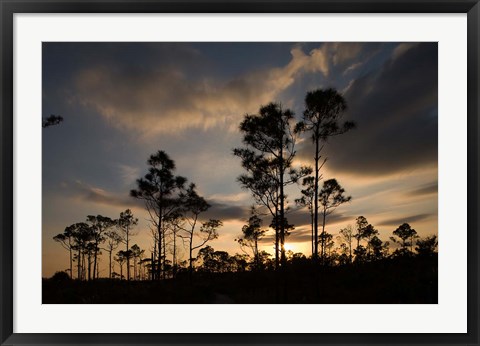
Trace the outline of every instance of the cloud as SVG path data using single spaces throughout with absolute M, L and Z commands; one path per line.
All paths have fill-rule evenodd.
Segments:
M 344 96 L 349 107 L 344 119 L 356 121 L 357 128 L 345 134 L 331 139 L 327 145 L 324 154 L 329 157 L 328 167 L 334 171 L 366 176 L 386 175 L 401 171 L 409 171 L 422 167 L 436 167 L 438 146 L 438 98 L 437 43 L 422 43 L 411 47 L 400 55 L 393 53 L 393 57 L 386 61 L 382 67 L 356 79 L 349 85 Z M 304 141 L 298 148 L 299 158 L 311 159 L 313 150 L 311 141 Z
M 412 48 L 416 47 L 419 44 L 417 43 L 401 43 L 395 48 L 392 55 L 392 59 L 395 60 Z
M 137 180 L 140 175 L 141 171 L 138 167 L 133 167 L 128 165 L 122 164 L 118 164 L 118 168 L 119 174 L 122 179 L 124 185 L 128 186 L 130 185 Z
M 211 200 L 218 202 L 224 203 L 247 202 L 250 200 L 250 193 L 246 192 L 239 192 L 241 193 L 223 194 L 214 194 L 209 196 L 208 199 Z
M 342 73 L 345 75 L 353 71 L 363 65 L 363 62 L 357 62 L 353 64 L 346 68 L 344 72 Z
M 133 206 L 143 206 L 143 203 L 137 199 L 130 197 L 128 193 L 120 194 L 110 192 L 98 187 L 91 186 L 78 180 L 74 181 L 76 182 L 70 183 L 63 182 L 61 185 L 62 189 L 72 198 L 80 200 L 89 203 L 110 206 L 116 206 L 124 208 L 130 208 Z
M 146 66 L 140 62 L 133 64 L 127 60 L 103 60 L 80 69 L 74 77 L 74 94 L 72 101 L 95 110 L 117 127 L 136 131 L 141 134 L 150 135 L 179 131 L 188 128 L 210 128 L 216 126 L 230 126 L 233 130 L 246 112 L 256 112 L 260 105 L 276 100 L 279 94 L 288 88 L 301 76 L 307 73 L 318 73 L 324 76 L 328 76 L 331 64 L 341 64 L 349 62 L 361 48 L 362 44 L 340 44 L 326 43 L 305 53 L 300 45 L 292 47 L 290 60 L 283 66 L 266 68 L 262 70 L 252 70 L 239 75 L 222 78 L 203 75 L 202 71 L 210 69 L 208 63 L 195 51 L 181 50 L 182 45 L 170 45 L 162 54 L 178 56 L 183 54 L 191 57 L 181 59 L 181 64 L 176 64 L 169 59 L 167 64 L 161 61 L 157 64 L 149 61 L 150 66 Z M 196 71 L 192 72 L 191 65 L 196 63 Z
M 437 194 L 438 192 L 438 185 L 437 181 L 432 183 L 422 185 L 417 188 L 410 191 L 405 194 L 410 197 L 415 197 L 428 195 Z
M 379 222 L 378 225 L 381 226 L 392 226 L 397 227 L 403 223 L 407 223 L 411 224 L 415 222 L 422 221 L 423 221 L 430 218 L 435 215 L 431 214 L 416 214 L 418 215 L 406 216 L 408 217 L 390 219 L 384 220 Z
M 211 206 L 208 210 L 201 215 L 203 220 L 212 219 L 218 219 L 222 221 L 226 221 L 237 220 L 246 221 L 249 216 L 250 208 L 221 202 L 213 200 L 206 200 Z
M 292 211 L 286 215 L 289 223 L 294 225 L 295 229 L 290 234 L 287 239 L 287 242 L 302 242 L 311 241 L 311 232 L 310 215 L 308 211 L 304 209 Z M 356 218 L 354 216 L 343 214 L 339 212 L 335 212 L 327 217 L 326 227 L 325 231 L 336 235 L 340 229 L 335 226 L 346 221 L 352 221 Z M 275 236 L 273 231 L 270 231 L 269 234 L 262 239 L 261 243 L 271 243 L 275 241 Z M 263 228 L 266 228 L 270 224 L 271 218 L 265 218 L 263 221 Z M 320 219 L 319 220 L 319 229 L 320 233 L 322 227 Z M 319 218 L 321 218 L 321 214 L 319 214 Z
M 311 240 L 311 228 L 301 227 L 297 228 L 290 233 L 286 239 L 286 242 L 310 242 Z M 261 239 L 260 242 L 262 244 L 268 244 L 275 243 L 275 235 L 273 234 L 268 234 L 268 235 Z
M 337 43 L 330 43 L 326 44 L 329 48 L 332 53 L 333 58 L 332 59 L 335 65 L 343 64 L 347 63 L 352 60 L 358 58 L 359 55 L 364 47 L 364 44 L 359 42 L 344 43 L 340 43 L 336 42 Z

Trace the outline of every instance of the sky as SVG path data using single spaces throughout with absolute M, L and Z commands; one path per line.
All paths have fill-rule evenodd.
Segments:
M 260 107 L 270 102 L 277 102 L 293 111 L 297 120 L 301 120 L 306 92 L 316 89 L 334 87 L 343 95 L 348 107 L 342 119 L 356 122 L 357 128 L 327 141 L 323 154 L 328 160 L 322 170 L 323 179 L 335 178 L 352 198 L 350 202 L 339 207 L 327 219 L 326 231 L 335 235 L 362 214 L 378 230 L 384 242 L 401 223 L 408 222 L 422 237 L 438 233 L 438 52 L 436 43 L 395 42 L 307 43 L 280 42 L 232 43 L 185 42 L 179 43 L 42 43 L 42 116 L 60 115 L 65 119 L 61 124 L 42 129 L 42 275 L 47 278 L 57 271 L 68 268 L 68 252 L 52 239 L 69 225 L 86 220 L 87 215 L 102 215 L 117 219 L 121 211 L 131 209 L 139 221 L 133 241 L 149 253 L 153 245 L 149 229 L 148 215 L 142 203 L 128 195 L 136 186 L 136 180 L 146 173 L 148 156 L 162 149 L 175 161 L 177 174 L 196 184 L 199 192 L 212 205 L 203 218 L 219 218 L 224 224 L 219 231 L 219 238 L 209 243 L 215 250 L 242 253 L 236 240 L 248 218 L 253 199 L 235 180 L 243 172 L 239 158 L 232 155 L 232 149 L 243 144 L 238 127 L 245 114 L 257 114 Z M 294 199 L 300 197 L 301 185 L 292 185 L 287 191 L 291 209 L 287 217 L 296 228 L 286 240 L 288 249 L 310 255 L 310 221 L 308 211 L 295 206 Z M 296 146 L 296 163 L 313 165 L 313 145 L 306 135 L 299 139 Z M 267 235 L 260 245 L 262 249 L 273 253 L 273 238 Z M 100 276 L 108 275 L 108 259 L 103 255 L 100 264 Z M 184 251 L 180 259 L 188 259 Z

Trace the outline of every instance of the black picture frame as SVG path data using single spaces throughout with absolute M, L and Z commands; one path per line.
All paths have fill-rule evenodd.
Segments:
M 92 344 L 99 345 L 113 344 L 120 345 L 190 345 L 205 344 L 240 345 L 284 344 L 295 345 L 344 345 L 348 344 L 365 345 L 375 344 L 470 345 L 478 345 L 479 313 L 479 237 L 478 212 L 479 180 L 478 176 L 479 134 L 480 59 L 479 52 L 480 45 L 479 30 L 480 5 L 478 0 L 392 0 L 229 0 L 166 0 L 81 1 L 51 0 L 0 0 L 1 22 L 1 130 L 0 185 L 1 199 L 0 218 L 2 227 L 0 233 L 1 307 L 0 340 L 2 345 L 35 345 L 39 344 L 58 345 Z M 467 13 L 468 75 L 467 81 L 468 95 L 468 139 L 468 199 L 467 203 L 468 225 L 468 303 L 467 317 L 468 332 L 464 334 L 332 334 L 293 334 L 221 334 L 107 334 L 22 334 L 13 332 L 13 234 L 14 230 L 13 209 L 14 196 L 13 191 L 14 172 L 13 167 L 14 152 L 13 141 L 13 17 L 15 13 Z

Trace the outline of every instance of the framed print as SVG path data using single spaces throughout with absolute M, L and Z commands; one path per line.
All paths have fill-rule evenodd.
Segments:
M 317 1 L 240 2 L 162 1 L 137 2 L 1 1 L 2 34 L 1 278 L 1 344 L 29 344 L 421 344 L 478 345 L 478 90 L 479 76 L 478 1 L 403 2 Z

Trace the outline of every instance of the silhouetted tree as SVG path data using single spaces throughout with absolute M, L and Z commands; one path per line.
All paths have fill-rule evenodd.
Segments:
M 314 241 L 315 243 L 314 224 L 314 204 L 315 192 L 314 193 L 315 184 L 314 183 L 315 179 L 313 176 L 303 177 L 302 184 L 305 188 L 301 190 L 302 197 L 295 200 L 296 204 L 301 207 L 307 207 L 310 215 L 311 233 L 311 253 L 313 257 L 315 249 Z
M 360 245 L 361 240 L 365 238 L 365 230 L 369 223 L 368 223 L 367 219 L 363 216 L 360 216 L 356 218 L 355 227 L 356 232 L 354 236 L 356 238 L 357 242 L 357 249 Z
M 90 242 L 88 243 L 87 243 L 84 251 L 85 251 L 86 258 L 87 264 L 87 277 L 89 281 L 92 279 L 92 264 L 95 251 L 95 244 L 94 242 Z M 92 240 L 95 235 L 94 234 L 95 231 L 92 230 Z M 95 275 L 95 272 L 93 272 L 93 275 Z
M 133 235 L 133 229 L 138 223 L 138 219 L 134 217 L 130 209 L 128 209 L 120 213 L 120 217 L 117 221 L 117 228 L 119 232 L 121 238 L 121 242 L 126 245 L 126 251 L 122 253 L 125 257 L 127 262 L 127 280 L 130 281 L 130 258 L 132 253 L 129 247 L 129 243 L 130 239 Z
M 363 238 L 365 238 L 367 242 L 367 256 L 371 256 L 372 246 L 375 243 L 379 244 L 378 243 L 379 239 L 372 243 L 372 239 L 378 235 L 379 233 L 377 229 L 375 229 L 373 225 L 369 224 L 363 229 Z
M 285 186 L 296 182 L 302 177 L 308 175 L 311 171 L 304 166 L 299 170 L 293 169 L 292 164 L 295 153 L 295 137 L 291 123 L 295 114 L 289 109 L 283 110 L 279 104 L 271 103 L 260 108 L 258 115 L 246 115 L 240 125 L 240 130 L 243 134 L 244 148 L 235 148 L 233 154 L 241 158 L 243 167 L 248 173 L 237 178 L 244 188 L 249 189 L 257 202 L 267 207 L 274 218 L 285 219 L 286 205 L 286 196 L 284 192 Z M 276 249 L 280 248 L 282 264 L 285 264 L 285 233 L 284 222 L 278 223 L 281 229 L 276 229 Z M 276 256 L 278 261 L 278 252 Z
M 281 215 L 273 216 L 270 226 L 273 229 L 282 229 L 283 227 L 283 242 L 284 244 L 285 240 L 295 228 L 293 224 L 289 224 L 287 218 L 283 218 L 283 222 L 280 220 L 282 220 L 280 216 Z M 282 256 L 282 265 L 286 265 L 286 255 L 285 251 L 283 251 Z M 278 245 L 277 241 L 275 245 L 277 247 Z M 277 248 L 274 250 L 276 250 L 277 253 Z
M 195 234 L 197 223 L 199 219 L 200 214 L 208 210 L 210 206 L 203 197 L 198 195 L 195 184 L 191 183 L 185 192 L 183 192 L 179 195 L 182 201 L 183 215 L 184 225 L 180 226 L 183 231 L 188 235 L 180 237 L 187 240 L 189 245 L 189 261 L 190 263 L 189 268 L 191 273 L 193 270 L 193 251 L 195 248 L 193 245 L 193 239 Z M 204 246 L 203 244 L 198 247 Z M 207 239 L 207 241 L 211 239 Z
M 248 223 L 242 227 L 242 236 L 236 240 L 239 244 L 242 250 L 243 251 L 248 254 L 245 250 L 245 248 L 249 248 L 253 255 L 254 263 L 254 268 L 258 269 L 260 266 L 259 252 L 258 245 L 258 241 L 264 237 L 266 231 L 261 229 L 261 225 L 262 221 L 256 213 L 254 208 L 252 208 L 252 214 L 248 221 Z
M 72 230 L 72 237 L 74 241 L 74 248 L 77 252 L 76 256 L 77 264 L 77 279 L 82 280 L 85 276 L 85 254 L 87 250 L 87 246 L 93 238 L 93 232 L 91 227 L 86 223 L 83 222 L 74 224 Z
M 141 258 L 139 262 L 140 269 L 141 273 L 141 275 L 140 279 L 145 281 L 148 276 L 147 277 L 147 273 L 151 268 L 151 258 Z
M 127 257 L 127 254 L 125 253 L 126 252 L 122 250 L 118 252 L 114 259 L 119 265 L 120 267 L 120 278 L 121 280 L 124 278 L 123 273 L 123 266 L 126 261 Z
M 109 278 L 112 278 L 112 255 L 113 251 L 117 249 L 119 245 L 122 242 L 122 238 L 115 229 L 111 229 L 107 231 L 106 230 L 105 234 L 107 246 L 105 250 L 109 253 Z M 115 220 L 114 222 L 116 223 L 119 221 Z
M 231 257 L 232 265 L 232 270 L 235 272 L 244 272 L 247 270 L 249 261 L 249 256 L 246 254 L 240 254 L 236 253 L 235 255 Z
M 395 243 L 400 244 L 401 248 L 396 250 L 393 255 L 410 255 L 414 252 L 412 251 L 413 245 L 413 241 L 417 235 L 417 233 L 408 223 L 404 223 L 397 228 L 393 233 L 394 237 L 389 238 Z M 397 237 L 401 240 L 399 240 L 395 237 Z
M 337 207 L 351 200 L 351 196 L 345 196 L 345 191 L 339 184 L 336 179 L 330 179 L 325 181 L 321 190 L 319 193 L 319 201 L 323 208 L 322 212 L 323 218 L 322 227 L 322 231 L 320 239 L 321 247 L 321 257 L 323 262 L 325 258 L 325 242 L 326 238 L 324 237 L 326 222 L 326 217 L 332 213 Z
M 140 261 L 143 256 L 144 252 L 137 244 L 133 244 L 130 250 L 134 261 L 133 265 L 134 271 L 134 280 L 138 280 L 138 279 L 140 272 L 140 267 L 138 271 L 137 270 L 137 262 Z
M 346 249 L 348 252 L 349 263 L 352 263 L 352 244 L 354 237 L 353 230 L 351 225 L 348 225 L 348 226 L 340 230 L 338 238 L 342 241 L 345 242 Z
M 335 250 L 336 252 L 337 250 L 340 252 L 337 255 L 336 261 L 337 261 L 339 265 L 351 264 L 353 256 L 352 257 L 351 247 L 348 246 L 346 242 L 341 242 L 338 249 Z M 341 241 L 343 240 L 341 236 L 337 236 L 337 240 Z
M 42 119 L 42 128 L 46 128 L 51 126 L 56 125 L 60 123 L 64 120 L 62 116 L 52 115 Z
M 348 122 L 341 123 L 340 119 L 347 107 L 347 103 L 341 94 L 334 89 L 330 88 L 324 90 L 320 89 L 308 92 L 305 99 L 305 110 L 303 114 L 303 120 L 296 125 L 295 132 L 307 132 L 311 133 L 311 138 L 315 146 L 314 159 L 315 168 L 314 169 L 314 225 L 315 245 L 314 258 L 318 258 L 318 214 L 319 208 L 318 204 L 319 198 L 319 190 L 320 170 L 326 161 L 326 159 L 321 162 L 322 157 L 321 152 L 324 145 L 330 137 L 345 133 L 356 125 L 352 122 Z
M 206 202 L 204 198 L 198 195 L 195 184 L 191 183 L 185 192 L 181 192 L 180 196 L 184 210 L 183 216 L 186 223 L 181 228 L 186 234 L 186 236 L 180 236 L 188 241 L 189 255 L 189 265 L 190 277 L 193 272 L 193 251 L 204 246 L 209 241 L 217 238 L 218 236 L 217 229 L 222 226 L 222 222 L 218 220 L 210 220 L 202 223 L 199 232 L 196 231 L 196 227 L 199 220 L 199 215 L 209 209 L 210 205 Z M 198 245 L 194 245 L 194 236 L 196 235 L 201 239 L 201 243 Z
M 164 221 L 165 228 L 169 229 L 172 240 L 172 273 L 173 277 L 176 277 L 178 266 L 178 262 L 177 255 L 178 251 L 177 240 L 179 238 L 183 240 L 180 233 L 182 230 L 181 226 L 184 219 L 183 218 L 182 213 L 183 211 L 180 209 L 175 212 L 171 213 Z M 179 198 L 179 202 L 180 208 L 182 202 Z
M 73 278 L 73 256 L 72 251 L 73 251 L 75 247 L 72 239 L 75 231 L 77 228 L 76 223 L 65 228 L 64 232 L 53 237 L 55 241 L 60 243 L 62 247 L 69 251 L 69 264 L 70 278 Z
M 199 250 L 197 258 L 202 261 L 201 270 L 212 273 L 222 273 L 232 271 L 232 267 L 233 263 L 232 259 L 228 253 L 224 251 L 215 251 L 211 246 L 207 246 Z
M 416 244 L 415 250 L 416 250 L 419 256 L 426 257 L 432 256 L 436 251 L 436 249 L 438 245 L 437 237 L 436 235 L 432 235 L 426 237 L 422 239 L 422 238 L 417 239 Z
M 66 272 L 62 271 L 58 271 L 54 273 L 54 275 L 50 278 L 52 281 L 61 282 L 65 282 L 70 280 L 71 278 Z
M 95 216 L 91 215 L 87 215 L 87 222 L 90 226 L 92 230 L 92 238 L 93 244 L 91 248 L 93 252 L 93 279 L 95 279 L 97 271 L 97 260 L 99 249 L 100 244 L 104 242 L 106 238 L 104 233 L 116 224 L 111 218 L 100 215 Z
M 148 161 L 149 168 L 147 174 L 142 178 L 137 180 L 137 190 L 131 190 L 131 197 L 142 199 L 150 216 L 151 221 L 156 228 L 157 242 L 159 264 L 162 256 L 165 262 L 166 254 L 163 222 L 165 218 L 179 207 L 178 202 L 178 193 L 183 189 L 187 179 L 183 177 L 174 175 L 175 165 L 174 161 L 163 151 L 159 151 L 155 154 L 151 155 Z M 160 279 L 161 266 L 158 264 L 156 278 Z
M 370 251 L 367 255 L 370 260 L 380 260 L 384 258 L 388 255 L 388 251 L 389 243 L 387 242 L 383 243 L 381 239 L 376 235 L 375 235 L 369 240 L 368 245 Z
M 367 261 L 367 249 L 362 245 L 357 245 L 357 246 L 354 251 L 355 259 L 354 261 L 357 263 L 362 263 L 366 261 Z
M 325 231 L 324 231 L 320 234 L 320 238 L 319 240 L 322 245 L 322 263 L 328 265 L 332 264 L 331 263 L 329 256 L 330 258 L 331 251 L 334 245 L 333 236 L 333 235 Z

